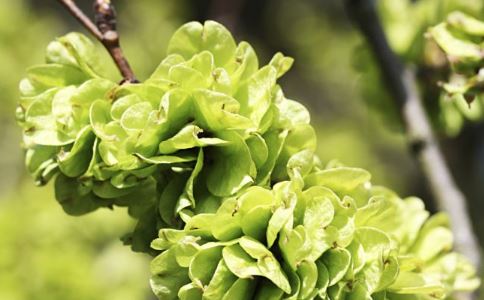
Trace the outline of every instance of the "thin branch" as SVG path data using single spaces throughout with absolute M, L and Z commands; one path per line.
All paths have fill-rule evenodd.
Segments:
M 66 7 L 70 14 L 75 18 L 89 31 L 100 41 L 102 41 L 103 37 L 101 32 L 100 31 L 96 26 L 84 13 L 75 3 L 73 0 L 58 0 L 62 5 Z
M 120 72 L 123 77 L 122 83 L 128 82 L 133 83 L 138 82 L 120 46 L 119 35 L 116 29 L 116 15 L 115 10 L 110 0 L 95 0 L 94 3 L 95 18 L 96 24 L 93 23 L 75 3 L 73 0 L 58 0 L 71 14 L 74 17 L 89 31 L 100 41 L 107 50 L 111 56 Z
M 474 234 L 467 209 L 466 200 L 454 181 L 447 165 L 441 152 L 422 103 L 419 93 L 414 72 L 409 68 L 404 66 L 400 60 L 390 47 L 386 38 L 373 0 L 346 0 L 346 8 L 353 22 L 357 25 L 369 44 L 379 65 L 382 75 L 386 82 L 388 89 L 401 112 L 401 117 L 405 126 L 409 145 L 420 165 L 439 208 L 448 213 L 454 234 L 456 249 L 467 257 L 476 267 L 480 267 L 480 249 L 476 238 Z

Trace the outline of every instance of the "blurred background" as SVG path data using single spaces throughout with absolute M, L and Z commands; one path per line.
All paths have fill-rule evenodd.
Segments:
M 416 195 L 424 199 L 429 209 L 434 211 L 435 205 L 423 178 L 409 152 L 391 101 L 386 94 L 383 83 L 362 38 L 350 24 L 341 0 L 144 0 L 136 1 L 113 0 L 117 9 L 122 46 L 139 79 L 147 78 L 164 56 L 168 39 L 177 27 L 188 21 L 214 19 L 223 23 L 233 32 L 237 40 L 247 40 L 254 46 L 262 64 L 267 62 L 277 50 L 295 58 L 294 68 L 280 80 L 286 95 L 305 104 L 309 109 L 319 137 L 319 154 L 324 162 L 336 159 L 347 165 L 368 169 L 373 175 L 373 183 L 390 186 L 402 196 Z M 24 168 L 20 140 L 21 133 L 14 120 L 18 84 L 28 66 L 43 62 L 44 50 L 49 41 L 70 31 L 85 32 L 55 0 L 0 0 L 0 299 L 8 300 L 107 299 L 153 299 L 148 285 L 149 271 L 149 258 L 132 252 L 118 240 L 130 225 L 122 211 L 99 211 L 91 215 L 77 218 L 67 216 L 53 198 L 52 186 L 36 188 Z M 408 63 L 418 63 L 418 46 L 424 38 L 426 28 L 443 20 L 449 11 L 460 9 L 484 19 L 484 2 L 479 0 L 380 0 L 378 5 L 393 47 Z M 484 124 L 477 122 L 464 124 L 463 129 L 449 138 L 435 121 L 445 154 L 458 183 L 467 197 L 475 229 L 483 245 L 484 238 Z M 78 4 L 91 15 L 91 0 L 78 0 Z M 426 104 L 431 114 L 436 106 L 431 98 Z

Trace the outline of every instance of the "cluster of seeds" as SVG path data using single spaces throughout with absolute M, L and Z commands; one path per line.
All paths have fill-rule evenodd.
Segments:
M 256 54 L 247 42 L 236 44 L 230 33 L 220 24 L 209 21 L 204 24 L 193 22 L 182 26 L 171 39 L 166 57 L 147 80 L 142 83 L 120 85 L 100 75 L 98 57 L 92 43 L 83 35 L 72 33 L 58 39 L 48 46 L 46 64 L 32 67 L 20 85 L 21 95 L 17 117 L 23 131 L 27 167 L 40 185 L 55 177 L 56 198 L 68 214 L 82 215 L 103 207 L 123 206 L 138 224 L 124 239 L 135 250 L 154 254 L 151 283 L 155 294 L 161 299 L 442 299 L 455 290 L 473 290 L 479 283 L 469 262 L 452 251 L 452 238 L 445 215 L 431 217 L 417 198 L 401 199 L 389 190 L 371 185 L 368 171 L 333 164 L 324 167 L 315 155 L 316 137 L 306 109 L 299 103 L 285 97 L 276 80 L 292 66 L 292 59 L 277 53 L 266 66 L 260 67 Z

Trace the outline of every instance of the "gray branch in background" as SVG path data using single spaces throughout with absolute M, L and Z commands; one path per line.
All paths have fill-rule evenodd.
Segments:
M 384 32 L 373 0 L 346 0 L 346 8 L 352 21 L 356 24 L 366 39 L 373 52 L 389 91 L 398 106 L 406 131 L 408 141 L 410 148 L 418 162 L 430 188 L 439 209 L 445 211 L 449 216 L 454 237 L 456 250 L 465 255 L 476 267 L 480 267 L 480 250 L 478 242 L 473 230 L 467 209 L 466 200 L 454 181 L 440 149 L 423 106 L 418 89 L 414 72 L 408 67 L 404 66 L 400 60 L 390 47 Z

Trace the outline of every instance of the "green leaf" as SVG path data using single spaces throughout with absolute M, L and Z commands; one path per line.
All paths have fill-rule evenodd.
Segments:
M 261 206 L 271 206 L 275 204 L 275 201 L 272 194 L 271 190 L 257 186 L 253 186 L 246 189 L 242 195 L 238 199 L 240 210 L 239 208 L 239 213 L 244 217 L 248 212 L 254 208 Z
M 238 206 L 237 201 L 233 198 L 224 201 L 218 210 L 215 216 L 212 226 L 212 233 L 214 237 L 218 240 L 223 241 L 229 241 L 238 238 L 242 236 L 242 232 L 240 224 L 241 220 L 240 214 L 238 212 Z
M 332 246 L 332 239 L 330 235 L 331 231 L 326 230 L 328 226 L 333 220 L 335 213 L 331 199 L 336 196 L 328 190 L 320 188 L 311 188 L 304 192 L 303 196 L 305 200 L 306 206 L 304 211 L 303 224 L 306 229 L 308 239 L 313 245 L 312 250 L 307 260 L 314 261 L 320 257 L 328 248 Z
M 130 214 L 135 216 L 138 221 L 134 229 L 128 242 L 131 246 L 132 251 L 136 252 L 140 252 L 147 253 L 153 256 L 158 254 L 152 250 L 151 245 L 152 240 L 156 238 L 157 232 L 157 226 L 159 223 L 155 208 L 157 207 L 152 203 L 151 207 L 145 207 L 142 213 L 134 214 Z M 145 197 L 145 195 L 139 194 L 140 198 Z
M 161 80 L 167 80 L 169 77 L 169 72 L 172 67 L 183 63 L 186 61 L 181 55 L 177 54 L 170 54 L 166 57 L 162 61 L 147 81 L 150 82 L 150 81 Z
M 271 282 L 272 281 L 266 280 L 262 280 L 262 282 L 258 285 L 256 294 L 254 298 L 256 300 L 277 300 L 282 299 L 283 295 L 284 295 L 284 291 L 282 290 Z
M 246 186 L 253 183 L 255 176 L 255 167 L 248 148 L 241 137 L 237 133 L 227 131 L 219 134 L 219 137 L 229 143 L 210 148 L 207 152 L 207 157 L 217 158 L 207 163 L 208 170 L 207 179 L 207 189 L 213 194 L 217 196 L 229 196 L 236 193 Z
M 164 139 L 166 133 L 169 137 L 169 135 L 174 134 L 180 130 L 188 121 L 192 117 L 192 110 L 193 104 L 192 99 L 189 93 L 182 89 L 177 88 L 169 91 L 164 94 L 159 105 L 159 109 L 164 112 L 164 117 L 166 120 L 166 126 L 168 126 L 166 132 L 161 132 L 164 133 L 161 137 Z
M 256 133 L 252 133 L 248 139 L 247 138 L 246 143 L 250 151 L 251 157 L 255 164 L 258 169 L 260 169 L 266 162 L 268 158 L 269 152 L 268 146 L 267 145 L 264 139 L 260 134 Z
M 181 300 L 202 300 L 202 296 L 203 292 L 202 288 L 193 283 L 189 283 L 181 287 L 179 291 L 178 292 L 178 298 Z
M 375 228 L 369 227 L 360 227 L 356 229 L 355 236 L 355 240 L 359 242 L 362 245 L 365 252 L 366 260 L 374 260 L 378 259 L 383 256 L 385 257 L 389 254 L 391 250 L 394 250 L 394 245 L 393 247 L 389 236 L 385 233 Z
M 307 124 L 300 124 L 293 128 L 288 134 L 283 147 L 277 161 L 273 171 L 272 178 L 270 179 L 277 181 L 283 180 L 287 178 L 287 164 L 289 159 L 295 154 L 303 150 L 316 151 L 316 137 L 315 132 L 313 127 Z
M 159 82 L 154 83 L 149 81 L 142 83 L 125 83 L 121 86 L 117 86 L 112 96 L 115 100 L 131 94 L 134 94 L 144 101 L 150 102 L 154 108 L 159 107 L 160 105 L 160 100 L 163 102 L 162 98 L 168 97 L 173 94 L 178 94 L 181 90 L 176 88 L 173 89 L 173 86 L 164 84 Z
M 164 228 L 159 230 L 158 238 L 152 241 L 151 246 L 153 249 L 158 250 L 167 250 L 173 246 L 181 240 L 187 235 L 187 233 L 181 230 L 172 229 L 168 228 Z
M 218 263 L 222 257 L 222 247 L 210 247 L 212 248 L 201 249 L 193 258 L 190 263 L 189 269 L 189 273 L 190 279 L 194 282 L 199 282 L 203 285 L 208 285 L 212 278 L 216 270 Z
M 260 260 L 265 257 L 270 256 L 272 256 L 272 253 L 262 244 L 256 240 L 253 239 L 249 237 L 243 237 L 239 239 L 239 244 L 245 252 L 255 259 Z
M 27 70 L 27 77 L 30 81 L 33 86 L 38 88 L 47 89 L 55 87 L 63 87 L 71 85 L 78 85 L 84 82 L 90 78 L 79 69 L 78 68 L 66 65 L 54 64 L 46 64 L 44 65 L 38 65 L 31 67 Z
M 341 300 L 345 300 L 347 296 L 347 291 L 345 282 L 339 282 L 335 285 L 331 286 L 328 288 L 327 297 L 330 299 Z
M 240 129 L 241 130 L 255 128 L 255 124 L 249 118 L 239 114 L 240 106 L 239 102 L 235 99 L 225 94 L 203 89 L 193 91 L 195 116 L 196 122 L 203 128 L 209 131 L 234 130 Z
M 234 57 L 236 46 L 234 41 L 229 31 L 222 25 L 213 21 L 206 21 L 203 25 L 197 22 L 191 22 L 184 25 L 174 33 L 168 45 L 168 54 L 178 54 L 189 60 L 192 56 L 205 50 L 209 51 L 213 54 L 216 66 L 224 66 Z
M 109 203 L 104 202 L 91 193 L 89 189 L 87 189 L 78 183 L 77 179 L 72 179 L 60 174 L 55 181 L 55 195 L 56 199 L 61 205 L 63 209 L 67 214 L 75 216 L 83 215 L 93 211 L 104 205 Z
M 183 194 L 181 195 L 175 208 L 175 212 L 178 214 L 181 210 L 187 207 L 196 207 L 196 201 L 194 193 L 194 183 L 196 179 L 200 173 L 203 167 L 204 155 L 203 149 L 200 149 L 199 152 L 196 164 L 190 176 L 187 181 Z
M 211 89 L 214 91 L 231 95 L 232 93 L 232 81 L 226 69 L 222 68 L 215 68 L 211 73 L 210 75 L 213 79 L 212 85 Z
M 188 270 L 179 266 L 176 261 L 174 250 L 169 250 L 164 252 L 151 261 L 151 268 L 152 276 L 150 281 L 152 289 L 156 296 L 160 299 L 174 300 L 178 298 L 178 292 L 182 286 L 191 282 L 188 276 Z
M 375 227 L 384 231 L 391 230 L 397 227 L 401 221 L 401 216 L 397 215 L 400 213 L 399 209 L 400 207 L 396 201 L 402 201 L 399 199 L 393 199 L 390 197 L 376 195 L 371 197 L 366 204 L 358 209 L 355 216 L 355 222 L 357 226 Z
M 272 255 L 263 257 L 259 259 L 257 264 L 263 276 L 270 280 L 277 286 L 286 293 L 291 293 L 291 287 L 287 277 L 281 268 L 279 263 L 276 258 Z
M 258 265 L 256 260 L 254 259 L 245 252 L 242 247 L 237 244 L 223 248 L 223 258 L 229 270 L 239 278 L 250 278 L 253 276 L 264 276 Z
M 275 165 L 278 158 L 281 152 L 286 138 L 289 132 L 284 130 L 285 131 L 272 130 L 263 135 L 263 137 L 267 145 L 268 151 L 268 157 L 264 165 L 258 171 L 256 181 L 257 185 L 266 185 L 270 179 Z
M 297 196 L 293 189 L 291 183 L 286 181 L 287 182 L 281 182 L 277 184 L 273 187 L 276 199 L 281 206 L 276 209 L 273 214 L 269 222 L 267 229 L 266 236 L 267 240 L 267 244 L 269 248 L 273 245 L 279 233 L 285 226 L 292 227 L 293 221 L 293 215 L 297 200 Z
M 90 126 L 86 126 L 85 128 L 80 131 L 70 151 L 66 152 L 61 151 L 58 155 L 58 161 L 60 170 L 68 177 L 77 177 L 81 175 L 86 172 L 88 168 L 93 155 L 93 147 L 95 136 Z
M 277 70 L 277 78 L 279 78 L 283 76 L 292 66 L 294 62 L 294 58 L 284 56 L 281 52 L 279 52 L 274 55 L 269 64 Z
M 307 235 L 305 227 L 301 225 L 297 225 L 294 229 L 283 229 L 280 236 L 278 243 L 285 261 L 289 266 L 292 270 L 296 270 L 298 265 L 304 260 L 308 258 L 312 250 L 312 242 Z
M 235 87 L 244 82 L 254 74 L 259 69 L 259 65 L 257 56 L 254 50 L 251 45 L 246 42 L 241 42 L 237 47 L 234 60 L 230 61 L 226 68 L 229 71 L 233 87 Z
M 197 157 L 191 153 L 172 155 L 165 155 L 150 157 L 145 157 L 140 154 L 136 153 L 134 155 L 139 158 L 143 161 L 150 164 L 161 165 L 167 165 L 183 163 L 195 161 L 197 160 Z
M 169 80 L 175 83 L 180 87 L 187 90 L 196 89 L 209 88 L 210 82 L 207 77 L 205 77 L 201 72 L 183 64 L 179 64 L 181 65 L 176 65 L 170 68 L 169 73 Z
M 180 150 L 188 149 L 198 147 L 204 147 L 218 145 L 222 145 L 228 142 L 218 138 L 202 137 L 203 129 L 195 125 L 187 125 L 182 129 L 174 136 L 166 140 L 162 141 L 159 145 L 159 152 L 162 154 L 170 154 L 176 152 Z
M 134 94 L 130 94 L 119 98 L 112 104 L 111 111 L 111 116 L 113 120 L 120 120 L 123 114 L 126 110 L 132 106 L 141 102 L 142 102 L 142 100 L 138 95 Z
M 183 191 L 186 184 L 186 181 L 189 175 L 185 174 L 175 174 L 169 178 L 168 183 L 163 190 L 161 194 L 158 206 L 158 212 L 165 223 L 172 225 L 175 223 L 176 214 L 175 216 L 175 208 L 178 202 L 178 200 Z
M 110 133 L 107 124 L 111 121 L 110 108 L 110 104 L 106 101 L 101 100 L 97 100 L 92 103 L 90 110 L 90 122 L 92 127 L 95 134 L 103 140 L 115 140 L 116 136 Z M 116 126 L 117 131 L 121 131 L 120 126 Z M 121 132 L 117 134 L 121 136 Z
M 256 281 L 251 279 L 246 279 L 240 278 L 235 281 L 235 282 L 230 288 L 222 299 L 223 300 L 251 300 L 256 286 Z
M 272 207 L 274 204 L 274 200 L 271 191 L 260 187 L 249 187 L 239 199 L 239 212 L 241 220 L 241 226 L 243 233 L 260 241 L 264 241 L 267 226 L 272 213 Z
M 311 262 L 307 261 L 303 261 L 298 265 L 297 273 L 301 281 L 301 286 L 298 298 L 305 299 L 310 298 L 314 292 L 318 279 L 318 269 L 316 263 L 312 261 Z
M 343 192 L 350 191 L 355 189 L 359 186 L 364 184 L 370 181 L 371 177 L 370 173 L 362 169 L 356 168 L 340 167 L 338 168 L 334 168 L 318 171 L 308 175 L 305 179 L 306 186 L 310 187 L 320 185 L 318 186 L 323 186 L 337 192 Z
M 395 281 L 400 271 L 400 267 L 397 258 L 393 256 L 389 256 L 388 258 L 383 261 L 383 271 L 380 278 L 378 285 L 375 291 L 380 291 L 385 289 Z
M 131 106 L 125 110 L 121 117 L 120 122 L 121 126 L 126 130 L 141 130 L 146 126 L 149 115 L 153 109 L 153 108 L 149 102 L 140 102 Z
M 117 85 L 113 82 L 109 80 L 98 78 L 92 79 L 85 82 L 77 88 L 76 92 L 70 97 L 69 101 L 72 108 L 72 118 L 73 122 L 82 126 L 89 124 L 90 120 L 90 107 L 93 102 L 97 100 L 106 99 L 110 99 L 110 93 L 115 89 Z
M 79 125 L 81 126 L 84 124 L 75 124 L 78 122 L 73 122 L 73 114 L 74 108 L 71 103 L 71 99 L 75 94 L 77 90 L 74 86 L 70 86 L 59 90 L 54 96 L 52 100 L 52 115 L 56 120 L 59 130 L 69 135 L 70 131 L 76 130 Z
M 186 268 L 190 266 L 192 261 L 193 261 L 200 251 L 201 248 L 198 242 L 200 238 L 193 236 L 185 236 L 176 244 L 174 248 L 175 250 L 176 260 L 178 264 L 182 267 Z M 204 262 L 199 258 L 196 264 L 201 264 Z M 151 245 L 153 249 L 153 242 Z
M 394 292 L 400 294 L 423 294 L 432 295 L 437 298 L 445 295 L 443 285 L 439 281 L 432 277 L 421 274 L 410 272 L 401 272 L 398 276 L 396 281 L 388 288 L 389 291 Z
M 272 66 L 266 66 L 258 71 L 250 77 L 246 84 L 240 87 L 235 96 L 240 104 L 240 114 L 250 119 L 258 126 L 269 108 L 271 104 L 272 96 L 272 91 L 275 85 L 277 76 L 277 72 Z
M 437 43 L 446 53 L 448 55 L 455 58 L 466 61 L 478 61 L 482 59 L 484 55 L 481 49 L 478 45 L 466 40 L 460 39 L 453 35 L 446 24 L 443 23 L 431 28 L 429 31 L 432 37 Z
M 440 253 L 449 251 L 452 249 L 453 241 L 453 237 L 452 233 L 448 228 L 442 227 L 436 227 L 428 231 L 423 234 L 421 234 L 411 249 L 411 252 L 415 253 L 416 256 L 425 261 L 428 261 L 435 257 Z
M 79 67 L 85 73 L 92 77 L 98 77 L 97 73 L 101 73 L 102 69 L 102 64 L 97 54 L 97 51 L 92 41 L 84 35 L 79 33 L 74 32 L 66 35 L 58 39 L 58 42 L 63 46 L 69 57 L 67 60 L 70 62 L 75 59 L 75 65 Z M 48 50 L 47 57 L 47 61 L 53 60 L 52 54 L 50 56 Z M 65 63 L 65 60 L 61 60 L 60 63 Z
M 58 151 L 58 147 L 45 146 L 37 145 L 28 149 L 27 150 L 25 156 L 25 163 L 29 172 L 35 177 L 38 177 L 48 165 L 55 163 L 54 159 Z M 40 179 L 39 177 L 35 180 Z
M 74 141 L 74 136 L 69 136 L 59 128 L 56 118 L 51 114 L 53 98 L 45 98 L 42 96 L 36 98 L 31 104 L 25 113 L 24 136 L 24 143 L 28 146 L 34 145 L 59 146 L 68 145 Z
M 326 296 L 326 292 L 328 287 L 330 278 L 329 277 L 329 272 L 325 264 L 319 260 L 315 262 L 318 270 L 318 275 L 316 284 L 316 288 L 318 291 L 319 296 L 322 298 Z
M 351 260 L 351 255 L 346 249 L 342 248 L 334 248 L 336 249 L 331 249 L 325 252 L 321 258 L 321 262 L 324 263 L 328 271 L 330 280 L 329 282 L 329 286 L 332 286 L 339 282 L 344 276 L 348 270 Z
M 484 36 L 484 23 L 470 16 L 458 11 L 453 12 L 448 16 L 447 21 L 451 26 L 468 34 L 473 35 L 480 36 Z
M 293 271 L 289 269 L 285 264 L 284 267 L 283 265 L 285 271 L 288 276 L 289 281 L 291 285 L 291 292 L 289 295 L 285 295 L 284 299 L 289 300 L 295 300 L 299 299 L 298 296 L 300 291 L 301 285 L 300 279 L 298 275 Z
M 240 223 L 243 233 L 262 242 L 265 242 L 266 233 L 266 229 L 268 225 L 270 219 L 272 215 L 272 210 L 270 206 L 256 206 L 247 212 L 241 219 Z
M 224 260 L 220 260 L 210 282 L 206 288 L 203 295 L 203 299 L 210 300 L 215 300 L 222 299 L 223 297 L 235 282 L 238 278 L 229 270 Z
M 290 157 L 287 166 L 287 172 L 292 181 L 301 180 L 301 190 L 304 186 L 303 178 L 310 172 L 313 167 L 314 153 L 312 150 L 307 150 L 307 149 L 299 152 Z
M 442 278 L 445 283 L 452 285 L 452 289 L 456 291 L 471 291 L 476 289 L 480 284 L 480 279 L 476 277 L 476 270 L 468 260 L 460 254 L 453 252 L 442 255 L 438 258 L 430 265 L 426 267 L 426 272 L 436 274 L 445 274 Z
M 309 124 L 310 120 L 310 116 L 308 110 L 300 103 L 293 100 L 285 99 L 284 97 L 283 101 L 277 102 L 275 103 L 278 110 L 278 118 L 276 124 L 273 126 L 277 126 L 279 128 L 292 128 L 298 125 L 305 124 Z

